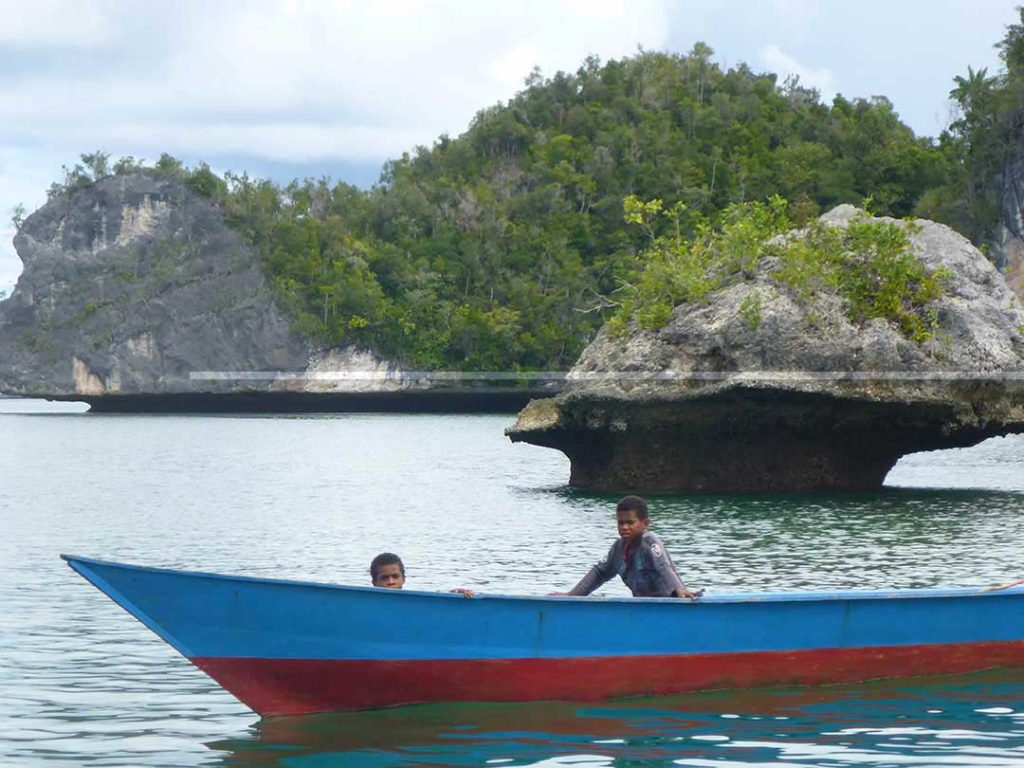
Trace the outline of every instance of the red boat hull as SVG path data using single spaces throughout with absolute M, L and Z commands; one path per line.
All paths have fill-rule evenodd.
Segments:
M 328 711 L 356 710 L 423 702 L 452 701 L 519 701 L 542 700 L 593 701 L 626 696 L 655 695 L 699 690 L 797 684 L 830 684 L 899 677 L 962 673 L 1000 667 L 1024 667 L 1024 641 L 763 652 L 529 659 L 430 660 L 320 660 L 225 658 L 193 658 L 194 663 L 249 707 L 265 715 L 292 715 Z

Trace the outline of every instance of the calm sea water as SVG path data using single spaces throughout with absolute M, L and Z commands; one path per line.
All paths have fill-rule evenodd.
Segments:
M 421 706 L 374 713 L 260 720 L 59 561 L 62 552 L 164 566 L 364 584 L 368 562 L 380 550 L 398 551 L 407 562 L 410 587 L 538 594 L 570 587 L 615 538 L 611 498 L 567 490 L 568 464 L 558 452 L 508 443 L 501 433 L 512 417 L 356 415 L 285 417 L 94 416 L 42 404 L 0 401 L 0 765 L 151 766 L 478 766 L 1024 766 L 1024 673 L 988 673 L 967 677 L 814 689 L 775 689 L 581 705 L 563 704 Z M 972 449 L 907 457 L 878 494 L 842 495 L 654 497 L 653 528 L 665 539 L 688 583 L 716 591 L 996 585 L 1024 577 L 1024 438 L 994 439 Z M 605 593 L 626 594 L 620 584 Z

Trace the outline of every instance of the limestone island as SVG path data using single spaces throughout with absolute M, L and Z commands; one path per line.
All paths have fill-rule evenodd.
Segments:
M 605 326 L 572 368 L 566 392 L 530 403 L 507 433 L 511 440 L 559 449 L 571 460 L 570 485 L 598 491 L 697 492 L 754 492 L 877 489 L 900 457 L 913 452 L 970 446 L 992 436 L 1024 431 L 1024 311 L 1002 275 L 969 241 L 941 223 L 873 218 L 846 204 L 823 215 L 811 230 L 840 250 L 874 226 L 873 251 L 844 263 L 825 253 L 833 273 L 800 274 L 808 262 L 807 229 L 778 236 L 758 256 L 750 252 L 732 278 L 712 283 L 704 296 L 666 308 L 660 322 L 633 318 L 618 327 Z M 913 262 L 878 258 L 879 243 L 906 236 L 907 254 L 923 268 L 916 280 L 930 291 L 916 308 L 908 308 L 899 271 L 888 284 L 863 260 L 873 258 L 885 269 Z M 694 279 L 686 263 L 651 280 Z
M 55 197 L 21 223 L 13 243 L 25 267 L 12 296 L 0 303 L 0 394 L 87 402 L 93 411 L 196 412 L 388 411 L 515 412 L 532 398 L 557 390 L 557 381 L 523 386 L 518 380 L 442 377 L 406 369 L 368 349 L 352 345 L 326 348 L 298 330 L 292 317 L 280 309 L 253 244 L 227 222 L 215 198 L 198 194 L 182 181 L 143 170 L 103 178 Z

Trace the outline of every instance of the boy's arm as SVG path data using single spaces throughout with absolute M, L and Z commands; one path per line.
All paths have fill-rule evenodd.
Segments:
M 611 548 L 607 556 L 591 568 L 581 581 L 566 594 L 570 596 L 583 596 L 588 595 L 615 576 L 617 570 L 613 566 L 617 541 Z
M 672 596 L 683 598 L 696 599 L 697 594 L 687 589 L 681 580 L 669 556 L 660 541 L 656 540 L 650 546 L 651 561 L 666 587 L 668 587 Z

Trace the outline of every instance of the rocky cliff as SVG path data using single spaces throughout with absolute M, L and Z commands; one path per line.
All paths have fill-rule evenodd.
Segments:
M 994 252 L 1010 286 L 1021 300 L 1024 300 L 1024 158 L 1018 158 L 1008 162 L 1003 169 L 1002 181 L 1000 223 L 997 225 L 994 240 Z
M 664 329 L 649 332 L 633 325 L 623 338 L 604 329 L 572 369 L 570 389 L 557 397 L 531 402 L 508 433 L 511 439 L 561 449 L 570 459 L 572 485 L 608 491 L 755 491 L 877 488 L 900 456 L 917 451 L 971 445 L 991 436 L 1024 430 L 1024 311 L 998 271 L 966 240 L 945 226 L 920 220 L 909 235 L 916 255 L 931 271 L 944 266 L 951 273 L 944 296 L 937 301 L 935 338 L 919 346 L 881 318 L 855 325 L 845 316 L 839 296 L 820 294 L 812 306 L 782 289 L 770 278 L 775 265 L 766 259 L 753 277 L 717 291 L 707 302 L 679 305 Z M 843 227 L 859 212 L 844 205 L 822 218 L 827 225 Z M 761 313 L 755 324 L 745 310 L 754 300 Z
M 254 249 L 224 221 L 216 203 L 177 181 L 162 179 L 149 171 L 113 176 L 56 197 L 24 221 L 13 241 L 25 268 L 11 297 L 0 303 L 0 393 L 86 401 L 98 410 L 246 410 L 399 409 L 513 410 L 525 404 L 531 390 L 503 392 L 416 379 L 366 349 L 321 349 L 297 333 L 276 305 Z

